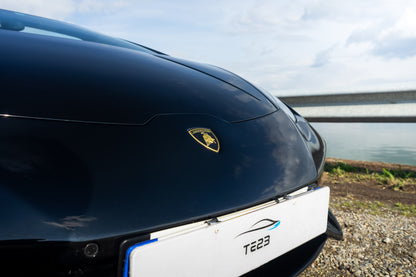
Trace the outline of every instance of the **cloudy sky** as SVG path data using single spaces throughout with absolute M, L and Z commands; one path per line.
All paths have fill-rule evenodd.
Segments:
M 0 0 L 0 8 L 33 14 L 70 22 L 93 30 L 134 41 L 174 56 L 217 65 L 232 71 L 274 94 L 279 95 L 365 91 L 416 89 L 416 1 L 397 0 L 393 1 L 369 0 L 332 1 L 310 0 L 271 1 L 227 0 L 221 1 L 207 0 L 203 1 L 119 0 L 106 1 L 96 0 Z

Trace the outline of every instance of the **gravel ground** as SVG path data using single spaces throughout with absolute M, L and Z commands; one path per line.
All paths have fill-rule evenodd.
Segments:
M 336 216 L 343 229 L 344 235 L 344 241 L 337 241 L 332 239 L 328 239 L 323 250 L 315 262 L 299 276 L 404 276 L 416 276 L 416 217 L 406 217 L 387 209 L 376 215 L 367 210 L 345 211 L 332 207 L 330 208 Z

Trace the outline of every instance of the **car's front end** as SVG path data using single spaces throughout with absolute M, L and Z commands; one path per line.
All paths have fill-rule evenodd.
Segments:
M 0 11 L 1 78 L 0 129 L 0 259 L 3 270 L 18 275 L 35 274 L 66 276 L 158 276 L 166 274 L 182 276 L 238 276 L 246 273 L 251 274 L 279 262 L 282 274 L 296 274 L 313 261 L 326 239 L 329 189 L 317 187 L 316 182 L 322 172 L 325 158 L 325 143 L 319 135 L 304 119 L 274 97 L 267 95 L 237 76 L 219 68 L 182 61 L 151 50 L 139 51 L 110 43 L 85 40 L 94 36 L 67 25 L 18 13 Z M 36 32 L 36 28 L 63 33 L 59 36 Z M 82 39 L 69 39 L 77 35 Z

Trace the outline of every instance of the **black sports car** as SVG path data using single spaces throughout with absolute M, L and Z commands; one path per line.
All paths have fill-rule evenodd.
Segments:
M 296 275 L 314 260 L 322 248 L 328 235 L 341 238 L 342 232 L 335 218 L 328 210 L 329 188 L 316 186 L 316 182 L 322 172 L 325 158 L 325 143 L 316 131 L 298 114 L 279 100 L 232 73 L 218 67 L 181 60 L 137 44 L 95 33 L 69 24 L 16 12 L 0 10 L 0 78 L 1 82 L 0 125 L 0 274 L 48 276 L 253 276 L 270 272 L 277 276 Z

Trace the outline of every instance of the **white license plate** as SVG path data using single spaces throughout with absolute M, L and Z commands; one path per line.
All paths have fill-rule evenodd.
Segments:
M 131 247 L 128 252 L 124 275 L 132 277 L 145 276 L 210 276 L 239 276 L 260 266 L 318 236 L 326 231 L 329 196 L 329 188 L 325 187 L 313 191 L 309 191 L 295 196 L 288 200 L 278 203 L 274 201 L 242 211 L 217 218 L 219 222 L 199 222 L 158 232 L 151 234 L 151 240 Z

